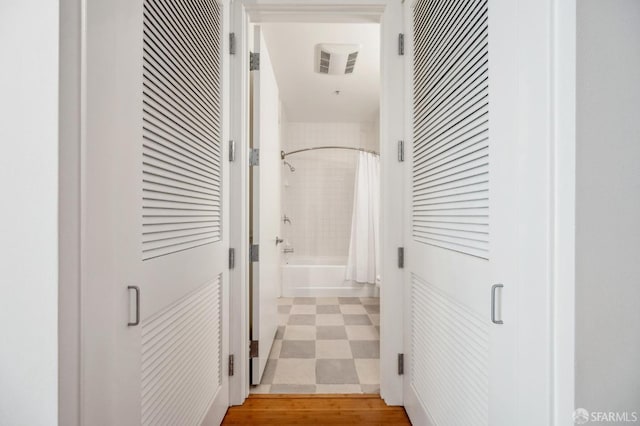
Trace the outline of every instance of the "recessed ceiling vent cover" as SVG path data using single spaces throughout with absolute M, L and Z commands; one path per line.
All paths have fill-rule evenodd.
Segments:
M 315 59 L 315 71 L 322 74 L 342 75 L 353 73 L 359 51 L 361 47 L 359 44 L 318 44 L 316 46 Z

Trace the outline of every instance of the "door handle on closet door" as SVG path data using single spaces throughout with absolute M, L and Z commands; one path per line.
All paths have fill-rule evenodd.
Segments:
M 139 287 L 135 286 L 128 286 L 127 289 L 130 290 L 134 290 L 136 298 L 135 307 L 135 321 L 133 322 L 129 322 L 128 321 L 127 326 L 136 326 L 140 324 L 140 291 Z
M 498 288 L 502 288 L 505 286 L 502 284 L 496 284 L 491 287 L 491 320 L 494 324 L 498 324 L 499 325 L 504 323 L 501 319 L 499 320 L 496 319 L 496 296 L 497 290 Z

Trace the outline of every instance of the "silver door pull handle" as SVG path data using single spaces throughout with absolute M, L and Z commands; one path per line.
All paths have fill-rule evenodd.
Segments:
M 136 296 L 135 309 L 135 321 L 133 322 L 129 322 L 128 321 L 127 326 L 136 326 L 140 324 L 140 291 L 139 287 L 135 286 L 128 286 L 127 289 L 130 290 L 134 290 Z
M 502 288 L 505 286 L 502 284 L 496 284 L 491 287 L 491 321 L 495 324 L 503 324 L 503 320 L 496 320 L 496 293 L 498 288 Z

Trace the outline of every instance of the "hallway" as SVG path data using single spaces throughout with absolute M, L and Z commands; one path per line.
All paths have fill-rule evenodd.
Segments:
M 564 426 L 605 416 L 630 423 L 640 419 L 640 309 L 640 220 L 640 79 L 640 0 L 553 0 L 321 0 L 62 0 L 58 2 L 6 0 L 0 8 L 0 51 L 8 64 L 0 70 L 2 125 L 3 258 L 1 265 L 0 425 L 66 426 L 111 425 L 397 424 L 483 426 Z

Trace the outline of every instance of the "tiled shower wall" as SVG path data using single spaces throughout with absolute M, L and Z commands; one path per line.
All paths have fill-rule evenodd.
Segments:
M 287 167 L 283 168 L 282 212 L 291 218 L 292 224 L 282 224 L 286 243 L 294 249 L 296 256 L 335 256 L 344 257 L 348 255 L 353 203 L 354 183 L 358 152 L 345 150 L 323 150 L 300 153 L 286 158 L 295 168 L 295 172 L 291 173 Z M 283 123 L 284 130 L 283 149 L 288 152 L 293 150 L 327 145 L 364 148 L 379 151 L 377 113 L 370 123 Z

